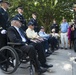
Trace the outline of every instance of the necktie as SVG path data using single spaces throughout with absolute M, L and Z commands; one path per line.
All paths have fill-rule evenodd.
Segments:
M 21 29 L 19 27 L 19 32 L 22 37 L 24 37 L 24 35 Z
M 19 33 L 21 37 L 23 42 L 26 42 L 26 39 L 23 33 L 24 33 L 19 27 Z

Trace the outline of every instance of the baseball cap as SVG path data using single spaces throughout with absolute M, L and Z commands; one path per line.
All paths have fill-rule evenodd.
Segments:
M 29 23 L 28 21 L 28 26 L 30 26 L 30 25 L 34 26 L 34 23 L 30 21 Z

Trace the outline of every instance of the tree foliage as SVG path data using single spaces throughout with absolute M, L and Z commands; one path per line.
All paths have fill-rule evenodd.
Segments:
M 58 23 L 58 25 L 61 21 L 63 17 L 67 19 L 69 22 L 72 18 L 73 20 L 74 15 L 73 17 L 74 13 L 72 7 L 75 2 L 75 0 L 7 0 L 10 2 L 11 6 L 9 10 L 9 13 L 12 18 L 17 12 L 16 13 L 16 8 L 19 6 L 23 6 L 24 10 L 24 15 L 27 22 L 28 22 L 31 17 L 31 13 L 34 12 L 38 13 L 37 14 L 37 17 L 39 25 L 41 26 L 42 25 L 46 27 L 46 30 L 50 28 L 49 27 L 51 24 L 53 19 L 56 19 Z

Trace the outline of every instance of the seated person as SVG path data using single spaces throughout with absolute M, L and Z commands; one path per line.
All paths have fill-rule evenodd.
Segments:
M 41 28 L 39 32 L 39 36 L 43 38 L 48 40 L 50 36 L 50 34 L 47 34 L 45 31 L 44 27 L 42 25 Z
M 53 52 L 56 45 L 55 38 L 53 37 L 51 37 L 51 35 L 46 33 L 44 27 L 42 25 L 41 28 L 39 32 L 40 37 L 44 38 L 44 39 L 48 40 L 48 43 L 51 44 L 51 49 Z
M 55 33 L 55 29 L 52 29 L 52 34 L 51 32 L 52 37 L 56 38 L 55 39 L 56 45 L 58 44 L 59 37 L 60 37 L 58 33 Z M 57 45 L 55 48 L 58 49 Z
M 49 45 L 47 40 L 41 37 L 37 34 L 38 33 L 34 31 L 34 27 L 33 22 L 30 21 L 28 24 L 28 29 L 27 27 L 26 33 L 27 37 L 31 39 L 32 40 L 42 43 L 43 47 L 44 47 L 44 51 L 49 48 Z M 50 51 L 49 54 L 51 54 Z
M 52 33 L 51 34 L 53 38 L 54 36 L 57 40 L 58 37 L 60 37 L 58 33 L 55 33 L 55 29 L 52 29 Z
M 42 73 L 46 71 L 46 69 L 45 68 L 41 68 L 40 65 L 41 64 L 42 67 L 50 67 L 50 66 L 44 63 L 46 62 L 46 60 L 42 52 L 42 57 L 41 54 L 38 53 L 39 55 L 38 56 L 41 57 L 41 59 L 39 59 L 39 61 L 38 61 L 37 55 L 36 55 L 36 50 L 35 50 L 35 47 L 34 47 L 35 45 L 31 44 L 31 41 L 27 38 L 24 32 L 23 32 L 23 30 L 20 29 L 21 26 L 21 23 L 20 20 L 18 18 L 13 18 L 13 20 L 11 21 L 11 27 L 8 28 L 7 35 L 9 39 L 11 42 L 14 42 L 14 43 L 21 43 L 22 45 L 19 46 L 16 46 L 17 48 L 21 49 L 24 53 L 28 54 L 29 57 L 31 62 L 34 65 L 35 69 L 38 74 L 39 72 Z M 44 64 L 42 65 L 42 63 Z M 51 67 L 52 67 L 52 64 Z M 43 62 L 41 63 L 41 62 Z M 40 63 L 39 62 L 40 62 Z

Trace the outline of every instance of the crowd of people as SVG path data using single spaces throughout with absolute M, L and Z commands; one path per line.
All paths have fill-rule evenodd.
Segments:
M 34 66 L 35 68 L 35 70 L 38 74 L 38 72 L 43 73 L 47 71 L 47 68 L 53 67 L 53 65 L 52 64 L 48 65 L 47 62 L 46 57 L 47 57 L 51 54 L 56 50 L 59 48 L 58 43 L 62 43 L 61 44 L 60 48 L 63 49 L 63 48 L 68 49 L 68 39 L 69 41 L 70 49 L 73 46 L 74 42 L 74 41 L 76 38 L 76 30 L 75 32 L 76 26 L 76 20 L 74 21 L 75 22 L 69 25 L 69 23 L 65 20 L 67 19 L 63 19 L 61 24 L 59 28 L 59 26 L 56 22 L 55 18 L 53 21 L 53 23 L 50 28 L 51 29 L 51 33 L 47 34 L 45 31 L 45 29 L 42 25 L 40 28 L 40 30 L 37 22 L 37 16 L 35 12 L 33 14 L 32 12 L 32 17 L 28 23 L 27 25 L 26 22 L 26 21 L 23 15 L 23 11 L 24 12 L 22 7 L 19 7 L 17 8 L 18 14 L 17 14 L 12 18 L 11 23 L 9 23 L 9 17 L 7 11 L 7 10 L 9 7 L 9 3 L 5 1 L 3 1 L 1 2 L 0 13 L 0 48 L 7 45 L 7 39 L 8 37 L 11 42 L 17 43 L 21 43 L 21 45 L 16 47 L 20 49 L 25 53 L 27 53 L 30 59 L 30 60 Z M 5 36 L 7 32 L 7 37 Z M 60 37 L 60 42 L 59 40 Z M 75 51 L 76 53 L 76 48 Z M 12 24 L 10 25 L 8 24 Z M 38 58 L 37 56 L 38 54 Z
M 7 45 L 7 36 L 11 42 L 17 43 L 21 43 L 21 45 L 16 47 L 20 49 L 24 52 L 22 53 L 28 54 L 29 58 L 31 62 L 35 68 L 35 71 L 38 73 L 43 73 L 47 71 L 47 68 L 53 67 L 53 66 L 52 64 L 48 65 L 47 63 L 46 56 L 50 56 L 49 55 L 50 53 L 49 51 L 48 55 L 45 53 L 45 48 L 44 48 L 45 46 L 48 47 L 47 44 L 48 46 L 48 41 L 43 39 L 44 38 L 38 37 L 40 36 L 36 33 L 38 32 L 37 29 L 38 27 L 36 19 L 36 14 L 34 13 L 32 13 L 32 18 L 29 22 L 27 26 L 26 23 L 26 21 L 23 15 L 23 9 L 24 8 L 20 7 L 17 8 L 18 14 L 13 17 L 10 24 L 12 25 L 9 25 L 9 17 L 7 11 L 7 10 L 9 7 L 9 3 L 5 1 L 3 1 L 1 2 L 0 13 L 0 48 Z M 28 32 L 29 30 L 30 32 L 30 33 Z M 35 39 L 37 40 L 34 40 Z

